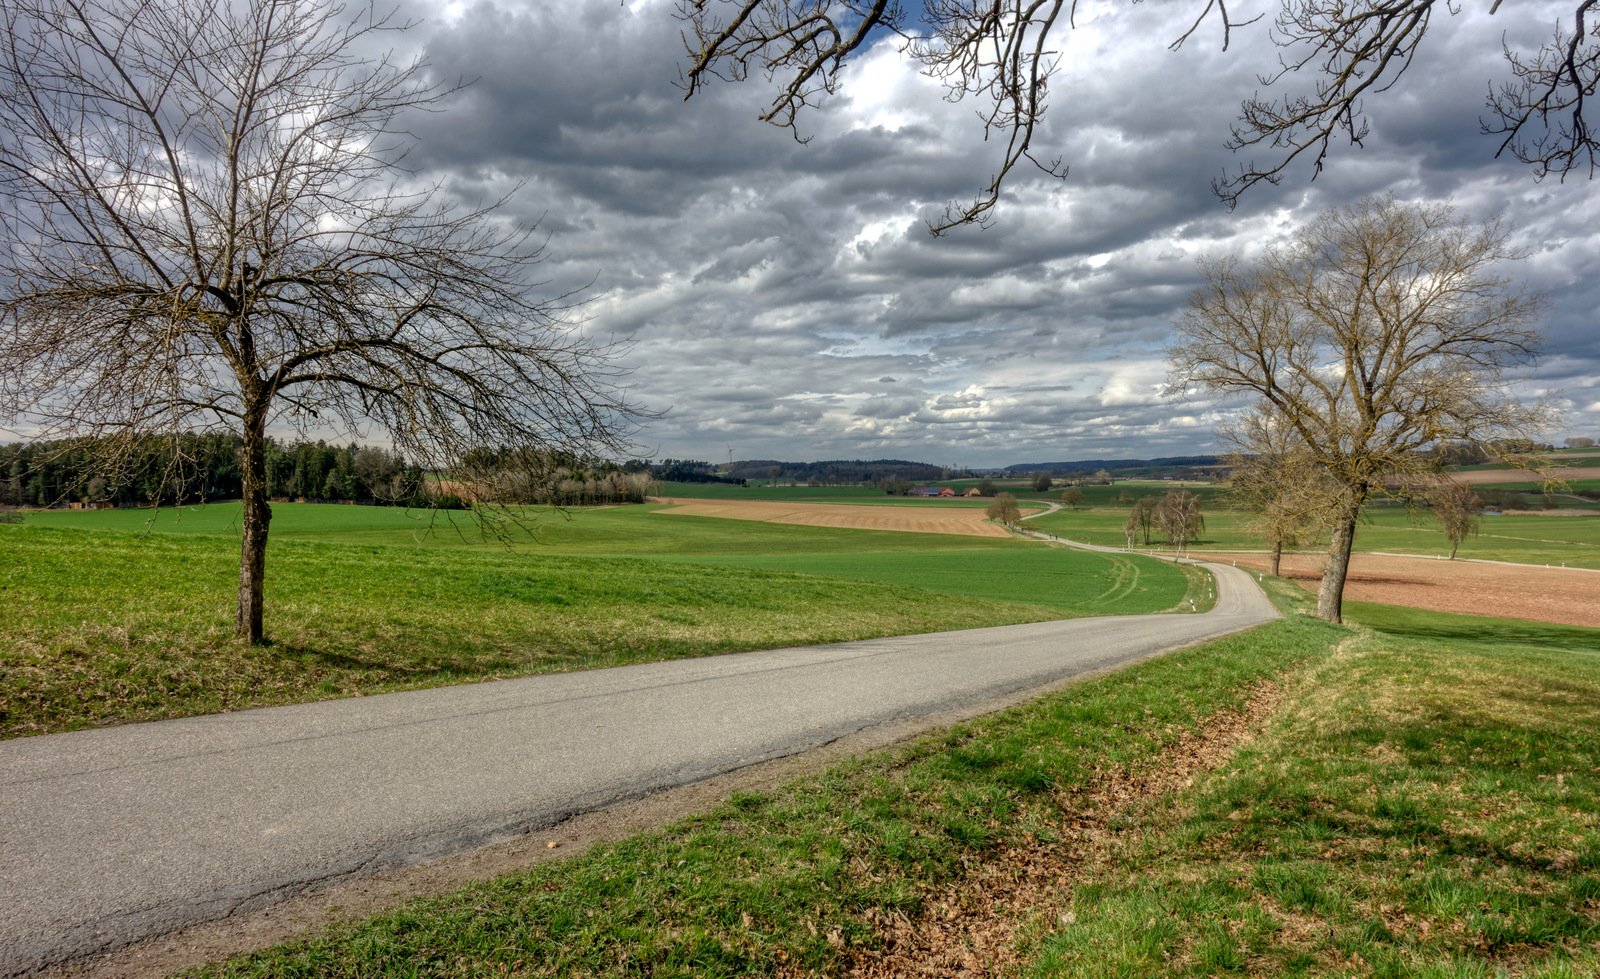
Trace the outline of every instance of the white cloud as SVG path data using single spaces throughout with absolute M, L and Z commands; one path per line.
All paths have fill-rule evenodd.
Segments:
M 1164 400 L 1161 352 L 1202 253 L 1250 256 L 1324 207 L 1376 192 L 1452 200 L 1476 216 L 1505 212 L 1534 253 L 1519 272 L 1551 296 L 1550 356 L 1536 377 L 1573 401 L 1573 432 L 1600 433 L 1600 235 L 1591 219 L 1600 191 L 1586 180 L 1537 184 L 1476 133 L 1486 81 L 1501 72 L 1499 31 L 1545 35 L 1539 13 L 1490 18 L 1476 8 L 1438 19 L 1428 47 L 1392 97 L 1369 100 L 1375 129 L 1364 150 L 1336 146 L 1321 177 L 1291 172 L 1280 187 L 1259 187 L 1231 214 L 1210 195 L 1210 181 L 1240 160 L 1220 147 L 1241 98 L 1276 56 L 1263 23 L 1237 32 L 1226 54 L 1211 24 L 1175 54 L 1164 49 L 1191 10 L 1095 1 L 1077 7 L 1078 30 L 1059 33 L 1063 62 L 1036 150 L 1071 166 L 1065 182 L 1019 166 L 990 227 L 930 241 L 921 222 L 948 203 L 975 194 L 996 167 L 998 146 L 983 141 L 973 102 L 951 103 L 885 42 L 847 71 L 840 95 L 801 120 L 808 146 L 757 120 L 768 92 L 763 81 L 714 86 L 685 104 L 673 83 L 681 50 L 672 4 L 583 0 L 419 6 L 431 17 L 422 36 L 438 75 L 480 78 L 456 106 L 415 123 L 421 142 L 414 160 L 462 190 L 486 195 L 522 179 L 516 213 L 549 231 L 551 289 L 595 282 L 588 329 L 635 335 L 633 395 L 670 411 L 647 430 L 644 443 L 666 455 L 721 459 L 730 440 L 744 457 L 907 456 L 989 465 L 1079 457 L 1184 454 L 1206 450 L 1217 415 L 1203 404 Z

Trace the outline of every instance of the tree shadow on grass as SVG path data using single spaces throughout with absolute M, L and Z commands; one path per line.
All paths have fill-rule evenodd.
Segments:
M 1558 624 L 1484 617 L 1452 613 L 1420 612 L 1412 608 L 1364 602 L 1345 602 L 1344 607 L 1348 617 L 1362 625 L 1393 636 L 1424 640 L 1509 646 L 1544 647 L 1600 655 L 1600 629 Z

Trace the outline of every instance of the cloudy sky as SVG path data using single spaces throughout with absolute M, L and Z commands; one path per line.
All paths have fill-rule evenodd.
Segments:
M 973 103 L 952 104 L 886 40 L 852 66 L 840 94 L 801 121 L 808 146 L 757 119 L 769 96 L 763 82 L 717 86 L 685 103 L 675 85 L 683 47 L 671 0 L 414 0 L 422 23 L 408 35 L 441 76 L 477 79 L 447 110 L 417 122 L 415 164 L 446 177 L 453 192 L 478 200 L 521 182 L 513 207 L 548 233 L 551 288 L 592 282 L 587 329 L 633 337 L 631 393 L 661 414 L 639 435 L 644 454 L 717 460 L 903 457 L 950 465 L 983 466 L 1094 457 L 1142 457 L 1210 451 L 1213 408 L 1162 399 L 1162 352 L 1181 301 L 1195 286 L 1197 256 L 1251 253 L 1327 207 L 1388 190 L 1406 199 L 1450 200 L 1475 218 L 1504 213 L 1533 254 L 1518 271 L 1554 300 L 1546 324 L 1549 353 L 1526 382 L 1529 391 L 1561 391 L 1569 421 L 1557 435 L 1600 435 L 1600 276 L 1600 184 L 1580 177 L 1536 183 L 1521 165 L 1494 159 L 1495 141 L 1478 133 L 1489 81 L 1505 77 L 1500 38 L 1536 45 L 1550 34 L 1561 7 L 1527 3 L 1489 18 L 1485 1 L 1437 20 L 1423 52 L 1396 90 L 1370 104 L 1373 132 L 1363 149 L 1338 147 L 1320 178 L 1297 169 L 1278 187 L 1260 186 L 1231 214 L 1211 195 L 1211 180 L 1242 161 L 1222 146 L 1239 104 L 1276 59 L 1265 22 L 1236 32 L 1226 53 L 1214 26 L 1174 53 L 1167 50 L 1196 4 L 1080 3 L 1076 30 L 1058 30 L 1062 59 L 1037 155 L 1065 160 L 1066 181 L 1016 169 L 991 227 L 929 238 L 924 219 L 978 190 L 998 163 L 998 147 L 984 143 Z M 1277 9 L 1260 0 L 1235 18 Z

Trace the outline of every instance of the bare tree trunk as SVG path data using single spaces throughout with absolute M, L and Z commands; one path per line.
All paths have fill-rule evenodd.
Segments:
M 1452 549 L 1448 560 L 1453 560 L 1455 559 L 1459 545 L 1460 538 L 1452 538 Z
M 242 539 L 236 622 L 236 635 L 255 644 L 263 639 L 264 574 L 269 525 L 271 513 L 266 496 L 265 449 L 265 409 L 247 414 L 242 434 L 241 463 L 243 491 Z
M 1359 513 L 1340 517 L 1333 531 L 1327 564 L 1319 589 L 1317 604 L 1317 615 L 1329 622 L 1342 623 L 1342 599 Z
M 1283 546 L 1281 541 L 1274 541 L 1271 554 L 1270 573 L 1273 577 L 1280 577 L 1280 566 Z

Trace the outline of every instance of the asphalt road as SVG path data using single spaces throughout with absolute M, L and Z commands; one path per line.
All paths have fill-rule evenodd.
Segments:
M 1211 613 L 1094 618 L 746 653 L 281 707 L 0 742 L 0 975 L 14 976 L 280 900 L 334 880 L 434 858 L 554 824 L 572 814 L 817 746 L 867 727 L 979 702 L 1248 627 L 1277 616 L 1248 574 L 1226 566 L 1208 565 L 1220 579 L 1220 602 Z

